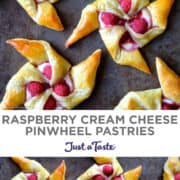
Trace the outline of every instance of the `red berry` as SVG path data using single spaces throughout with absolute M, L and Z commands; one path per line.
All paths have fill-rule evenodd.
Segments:
M 53 89 L 56 94 L 60 96 L 68 96 L 70 93 L 70 89 L 68 85 L 67 86 L 66 82 L 61 82 L 63 83 L 56 84 Z
M 136 33 L 145 34 L 143 33 L 147 32 L 148 28 L 148 24 L 146 20 L 143 18 L 137 18 L 139 19 L 134 19 L 130 24 L 131 27 Z
M 180 173 L 177 173 L 176 175 L 175 173 L 174 180 L 180 180 Z
M 113 174 L 113 169 L 112 165 L 104 165 L 103 168 L 103 173 L 107 176 L 109 176 Z
M 130 43 L 134 43 L 134 41 L 130 35 L 129 32 L 125 32 L 120 41 L 120 44 Z
M 128 13 L 130 11 L 132 2 L 130 1 L 132 0 L 119 0 L 119 2 L 124 12 Z
M 37 175 L 34 173 L 30 173 L 32 174 L 26 174 L 27 180 L 38 180 Z
M 162 109 L 163 110 L 169 110 L 169 105 L 168 105 L 164 103 L 163 102 Z
M 163 103 L 162 108 L 162 110 L 178 110 L 180 107 L 180 106 L 174 103 L 172 104 Z
M 124 21 L 116 15 L 112 13 L 106 12 L 101 12 L 101 19 L 106 26 L 107 26 L 111 25 L 109 26 L 118 25 L 123 25 L 124 23 Z
M 42 93 L 45 89 L 44 85 L 38 82 L 31 82 L 26 85 L 26 86 L 32 97 L 36 96 Z
M 111 180 L 124 180 L 119 176 L 115 177 Z
M 105 178 L 101 175 L 98 175 L 94 176 L 92 180 L 105 180 Z
M 52 110 L 56 109 L 57 105 L 56 100 L 51 96 L 50 96 L 45 104 L 44 109 L 45 110 Z
M 49 80 L 51 80 L 52 74 L 52 68 L 50 64 L 49 64 L 45 66 L 42 73 L 43 73 L 44 76 Z

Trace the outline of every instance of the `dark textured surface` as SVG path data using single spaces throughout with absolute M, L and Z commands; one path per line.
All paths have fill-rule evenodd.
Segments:
M 143 171 L 140 180 L 162 180 L 163 167 L 166 160 L 165 158 L 157 158 L 159 159 L 153 158 L 119 158 L 120 162 L 124 170 L 125 171 L 130 170 L 128 169 L 134 168 L 140 165 L 144 166 L 143 167 Z M 94 163 L 93 159 L 89 158 L 81 158 L 75 159 L 77 158 L 68 158 L 70 159 L 65 159 L 66 161 L 67 168 L 66 179 L 69 180 L 76 180 L 77 177 Z M 18 173 L 20 172 L 19 168 L 9 159 L 3 157 L 0 161 L 0 179 L 3 180 L 9 180 Z M 59 165 L 62 160 L 62 158 L 35 158 L 35 160 L 39 161 L 41 164 L 51 172 Z
M 180 42 L 180 38 L 179 34 L 180 26 L 180 1 L 176 0 L 176 1 L 171 14 L 167 31 L 151 43 L 141 50 L 153 72 L 152 76 L 147 75 L 135 69 L 128 67 L 123 67 L 115 64 L 107 52 L 97 31 L 93 33 L 85 39 L 80 41 L 69 49 L 65 49 L 64 45 L 65 41 L 78 21 L 82 10 L 85 5 L 93 0 L 62 0 L 55 5 L 62 20 L 65 27 L 65 32 L 56 32 L 39 26 L 34 23 L 16 2 L 15 0 L 0 0 L 0 100 L 3 96 L 6 84 L 12 75 L 25 63 L 25 59 L 4 42 L 9 38 L 22 37 L 32 39 L 42 39 L 50 42 L 57 50 L 61 54 L 67 58 L 72 64 L 76 64 L 89 55 L 98 48 L 103 48 L 103 55 L 97 78 L 97 83 L 94 91 L 91 97 L 77 108 L 80 109 L 111 109 L 118 103 L 119 99 L 125 95 L 129 90 L 141 90 L 159 87 L 159 83 L 157 79 L 154 60 L 157 55 L 163 57 L 167 64 L 171 67 L 178 73 L 180 72 Z M 125 170 L 132 168 L 142 163 L 143 167 L 143 174 L 140 180 L 161 180 L 162 170 L 165 159 L 161 158 L 153 159 L 155 158 L 122 158 L 121 162 Z M 67 167 L 67 180 L 73 180 L 93 163 L 93 160 L 89 158 L 85 159 L 75 159 L 66 159 Z M 17 173 L 20 171 L 8 158 L 0 158 L 0 180 L 8 180 Z M 51 172 L 60 163 L 61 159 L 56 158 L 52 159 L 48 158 L 41 158 L 37 159 Z
M 55 5 L 65 27 L 65 31 L 61 32 L 58 32 L 39 26 L 31 20 L 21 7 L 13 0 L 1 0 L 0 3 L 0 78 L 0 100 L 4 93 L 6 83 L 7 83 L 10 78 L 24 63 L 26 60 L 11 47 L 4 42 L 9 38 L 22 37 L 32 39 L 42 39 L 50 42 L 57 50 L 61 54 L 67 58 L 72 64 L 76 64 L 91 54 L 95 50 L 98 48 L 103 48 L 103 55 L 100 68 L 99 68 L 95 90 L 90 98 L 79 106 L 78 109 L 112 109 L 127 92 L 131 90 L 141 90 L 160 87 L 157 79 L 154 59 L 157 55 L 162 57 L 177 73 L 180 72 L 179 53 L 180 55 L 180 38 L 179 34 L 180 24 L 179 17 L 180 19 L 180 1 L 176 0 L 176 1 L 171 14 L 167 31 L 151 43 L 141 50 L 144 56 L 147 60 L 148 65 L 150 66 L 153 73 L 152 77 L 132 68 L 120 66 L 114 63 L 105 48 L 97 31 L 77 43 L 69 49 L 65 49 L 64 45 L 67 38 L 70 34 L 80 18 L 81 11 L 85 5 L 93 0 L 75 0 L 63 0 L 55 4 Z

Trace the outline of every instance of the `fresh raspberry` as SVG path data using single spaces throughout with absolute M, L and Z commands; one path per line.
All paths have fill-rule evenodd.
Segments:
M 146 32 L 147 32 L 148 28 L 148 24 L 146 20 L 143 18 L 136 18 L 138 19 L 134 19 L 130 24 L 131 27 L 136 33 L 143 34 Z
M 180 107 L 180 106 L 174 103 L 172 104 L 163 103 L 162 106 L 162 110 L 178 110 Z
M 38 180 L 37 175 L 34 173 L 30 173 L 32 174 L 26 174 L 27 180 Z
M 180 180 L 180 173 L 177 173 L 176 175 L 175 173 L 174 180 Z
M 112 165 L 104 165 L 103 168 L 103 173 L 107 176 L 109 176 L 113 174 L 113 169 Z
M 111 180 L 121 180 L 123 179 L 119 176 L 115 177 Z
M 52 96 L 50 96 L 47 101 L 44 107 L 44 110 L 52 110 L 56 109 L 57 106 L 56 101 Z
M 26 86 L 32 97 L 36 96 L 42 93 L 45 89 L 44 85 L 42 83 L 36 82 L 31 82 L 26 85 Z
M 92 180 L 105 180 L 105 178 L 101 175 L 98 175 L 94 176 Z
M 119 0 L 119 2 L 124 12 L 128 13 L 130 11 L 132 2 L 130 1 L 132 0 Z
M 101 19 L 106 26 L 121 25 L 125 24 L 124 23 L 124 21 L 120 18 L 114 14 L 113 13 L 105 12 L 101 12 Z
M 56 94 L 60 96 L 68 96 L 70 93 L 70 89 L 68 85 L 67 86 L 66 82 L 62 82 L 60 83 L 55 85 L 53 89 Z
M 44 76 L 49 80 L 51 80 L 52 74 L 52 68 L 50 64 L 49 64 L 45 66 L 42 73 L 43 73 Z
M 130 32 L 125 32 L 120 41 L 120 45 L 127 43 L 134 43 L 134 41 L 131 37 L 129 33 Z

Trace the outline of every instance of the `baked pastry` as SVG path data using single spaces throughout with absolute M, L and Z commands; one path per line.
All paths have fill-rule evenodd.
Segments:
M 140 110 L 145 109 L 149 109 L 153 110 L 157 109 L 168 110 L 173 110 L 180 109 L 180 77 L 173 71 L 159 58 L 156 59 L 156 64 L 158 75 L 159 80 L 161 85 L 161 88 L 157 89 L 153 89 L 144 91 L 140 91 L 130 92 L 122 99 L 116 107 L 115 109 Z
M 170 159 L 169 157 L 164 166 L 164 169 L 163 180 L 180 180 L 180 160 L 176 157 L 171 157 Z
M 17 1 L 24 9 L 33 20 L 38 24 L 42 26 L 44 26 L 54 30 L 61 31 L 64 29 L 64 28 L 58 15 L 55 9 L 52 4 L 53 3 L 57 2 L 59 0 L 17 0 Z
M 66 47 L 70 47 L 74 43 L 80 39 L 86 36 L 95 30 L 99 29 L 100 35 L 112 57 L 115 62 L 122 65 L 128 65 L 136 68 L 147 73 L 151 73 L 144 59 L 139 50 L 153 39 L 164 32 L 167 26 L 167 20 L 172 6 L 175 0 L 156 0 L 150 3 L 150 0 L 97 0 L 92 3 L 86 6 L 82 12 L 81 18 L 79 23 L 72 33 L 68 39 L 66 43 Z
M 77 65 L 71 66 L 69 62 L 56 52 L 47 42 L 43 41 L 33 41 L 25 39 L 14 39 L 6 41 L 10 44 L 21 54 L 28 59 L 29 62 L 24 65 L 11 79 L 8 84 L 6 90 L 5 95 L 0 105 L 0 109 L 13 109 L 23 105 L 28 109 L 72 109 L 90 96 L 94 87 L 95 83 L 96 76 L 96 72 L 100 62 L 101 50 L 96 51 L 89 57 L 84 61 Z
M 66 166 L 65 161 L 62 161 L 60 165 L 59 165 L 57 169 L 56 168 L 52 174 L 51 174 L 38 162 L 34 160 L 32 160 L 25 158 L 16 157 L 12 157 L 12 160 L 21 168 L 22 172 L 18 174 L 10 180 L 48 180 L 65 180 Z
M 135 169 L 128 171 L 124 173 L 123 172 L 121 165 L 119 163 L 116 158 L 107 159 L 102 158 L 102 160 L 99 159 L 101 158 L 98 158 L 98 162 L 102 162 L 104 163 L 100 163 L 92 165 L 92 166 L 76 179 L 79 180 L 138 180 L 141 174 L 142 168 L 141 166 L 140 166 Z M 96 161 L 96 158 L 95 159 Z

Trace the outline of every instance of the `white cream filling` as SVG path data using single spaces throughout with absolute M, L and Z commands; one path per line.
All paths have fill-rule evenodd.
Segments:
M 74 90 L 74 86 L 71 75 L 68 73 L 64 78 L 64 79 L 66 83 L 69 87 L 70 88 L 70 92 L 72 92 Z
M 150 13 L 147 8 L 145 8 L 141 11 L 142 13 L 141 18 L 144 18 L 146 21 L 148 25 L 148 29 L 150 29 L 152 26 L 152 18 Z
M 50 81 L 50 80 L 43 75 L 44 68 L 47 66 L 51 66 L 52 65 L 48 62 L 46 63 L 41 64 L 36 68 L 42 73 L 43 77 L 48 84 Z

